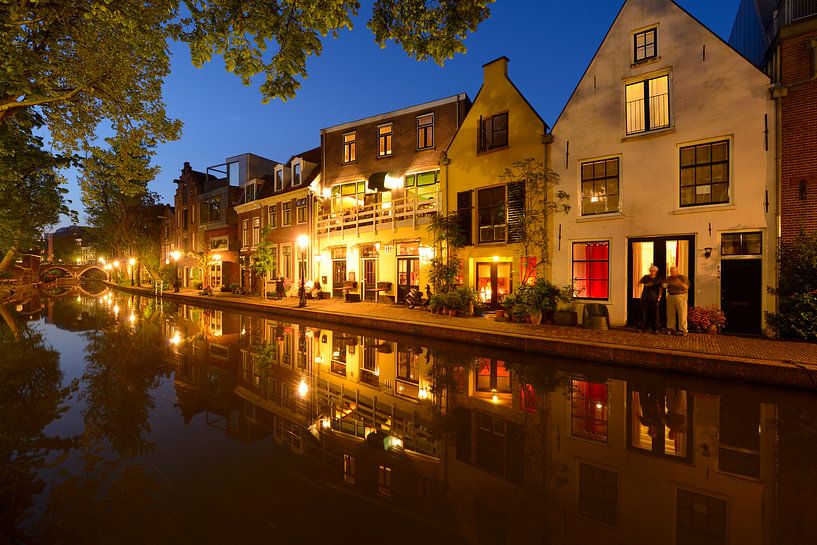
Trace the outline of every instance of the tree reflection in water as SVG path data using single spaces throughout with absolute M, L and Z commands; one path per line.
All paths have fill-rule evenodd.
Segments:
M 45 345 L 42 334 L 26 325 L 17 324 L 18 335 L 0 323 L 0 436 L 0 541 L 16 542 L 25 540 L 20 528 L 27 512 L 34 504 L 36 496 L 44 490 L 46 484 L 40 472 L 48 465 L 47 456 L 56 452 L 65 452 L 77 442 L 75 438 L 52 437 L 45 434 L 45 427 L 66 410 L 66 401 L 77 388 L 76 381 L 64 386 L 64 376 L 59 366 L 59 353 Z

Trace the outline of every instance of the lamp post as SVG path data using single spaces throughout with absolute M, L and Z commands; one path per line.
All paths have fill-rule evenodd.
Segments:
M 128 262 L 130 269 L 131 282 L 131 286 L 134 286 L 135 284 L 134 276 L 135 270 L 136 259 L 132 257 L 130 258 L 129 258 Z
M 179 293 L 178 267 L 178 260 L 180 257 L 180 253 L 177 251 L 171 251 L 170 254 L 174 261 L 174 292 Z
M 306 235 L 302 235 L 298 237 L 297 242 L 300 252 L 299 262 L 300 274 L 300 283 L 298 292 L 299 296 L 299 307 L 305 307 L 306 305 L 305 276 L 306 270 L 306 252 L 309 242 L 309 237 Z

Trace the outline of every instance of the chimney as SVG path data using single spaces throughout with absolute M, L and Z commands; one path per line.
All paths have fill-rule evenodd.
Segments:
M 507 78 L 508 74 L 508 64 L 509 60 L 506 56 L 502 56 L 483 65 L 484 75 L 484 81 L 488 80 L 491 77 L 495 77 L 500 75 Z

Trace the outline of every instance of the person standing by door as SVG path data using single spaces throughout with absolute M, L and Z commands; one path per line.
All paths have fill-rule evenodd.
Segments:
M 659 306 L 663 290 L 661 280 L 658 276 L 658 267 L 652 265 L 649 270 L 649 274 L 642 277 L 639 282 L 643 287 L 640 300 L 640 320 L 638 326 L 638 331 L 641 332 L 651 325 L 652 333 L 658 333 L 660 329 Z
M 691 284 L 685 275 L 679 274 L 677 267 L 670 267 L 670 275 L 667 279 L 667 323 L 668 333 L 683 336 L 688 334 L 687 316 L 688 310 L 688 291 Z

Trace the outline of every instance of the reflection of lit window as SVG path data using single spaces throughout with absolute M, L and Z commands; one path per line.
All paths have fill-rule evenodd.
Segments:
M 606 442 L 608 438 L 608 388 L 606 384 L 596 383 L 587 381 L 573 380 L 571 395 L 571 431 L 573 436 Z
M 503 393 L 510 393 L 511 389 L 510 378 L 510 372 L 506 367 L 504 361 L 485 358 L 479 358 L 477 361 L 477 377 L 476 390 L 480 392 L 490 392 L 494 391 Z
M 380 494 L 387 496 L 391 496 L 391 468 L 387 466 L 380 464 L 378 470 L 378 490 Z
M 343 453 L 343 466 L 344 480 L 349 483 L 354 484 L 356 481 L 356 471 L 355 458 L 349 454 Z
M 686 391 L 673 388 L 643 388 L 638 391 L 631 390 L 629 400 L 629 412 L 630 416 L 628 424 L 631 448 L 651 453 L 655 455 L 688 459 L 691 455 L 690 443 L 692 419 L 692 399 Z

